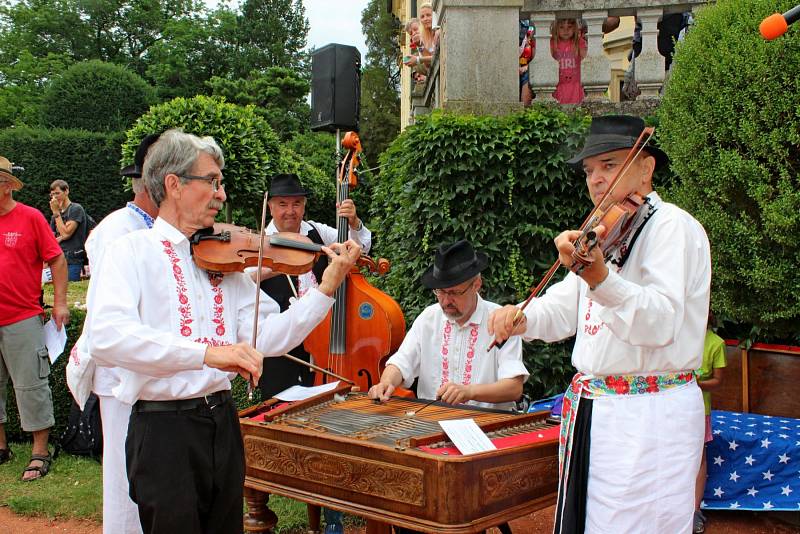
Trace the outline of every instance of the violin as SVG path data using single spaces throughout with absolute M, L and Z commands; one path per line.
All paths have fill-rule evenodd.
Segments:
M 614 201 L 612 197 L 613 192 L 638 155 L 642 152 L 654 134 L 654 127 L 645 127 L 633 145 L 604 195 L 584 221 L 580 228 L 581 233 L 574 243 L 575 249 L 572 255 L 573 264 L 568 268 L 578 275 L 595 261 L 590 254 L 595 247 L 600 246 L 605 259 L 616 246 L 626 239 L 633 226 L 632 223 L 636 214 L 647 202 L 639 195 L 632 192 L 620 201 Z M 541 293 L 561 265 L 560 260 L 556 260 L 527 298 L 516 313 L 513 322 L 515 326 L 522 317 L 524 310 L 531 301 Z M 503 346 L 495 339 L 490 345 L 487 352 L 496 346 Z M 605 229 L 601 236 L 596 230 L 601 224 Z
M 321 246 L 313 242 L 306 236 L 289 232 L 283 232 L 267 236 L 259 235 L 246 228 L 224 223 L 215 223 L 213 227 L 198 231 L 190 239 L 191 248 L 194 261 L 201 268 L 209 272 L 218 273 L 243 272 L 245 268 L 259 265 L 259 247 L 263 247 L 260 265 L 271 269 L 276 272 L 292 275 L 299 275 L 311 270 L 318 257 L 322 254 Z

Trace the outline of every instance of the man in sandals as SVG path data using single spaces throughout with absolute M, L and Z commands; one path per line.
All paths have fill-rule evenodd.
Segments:
M 33 444 L 31 460 L 23 473 L 22 480 L 29 481 L 41 478 L 48 473 L 51 461 L 47 445 L 49 432 L 54 423 L 52 397 L 48 381 L 50 366 L 48 353 L 45 346 L 42 320 L 43 312 L 40 302 L 43 261 L 49 264 L 55 291 L 52 317 L 59 330 L 69 321 L 69 312 L 66 304 L 67 264 L 63 253 L 41 212 L 14 200 L 11 193 L 22 188 L 22 182 L 14 175 L 9 159 L 0 156 L 0 295 L 4 295 L 0 302 L 0 465 L 11 459 L 11 452 L 5 436 L 7 385 L 9 377 L 14 387 L 22 429 L 33 434 Z

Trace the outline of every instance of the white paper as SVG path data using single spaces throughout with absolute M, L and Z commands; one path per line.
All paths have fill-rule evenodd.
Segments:
M 45 343 L 48 350 L 50 362 L 53 364 L 62 353 L 66 344 L 67 336 L 66 329 L 63 325 L 60 331 L 57 330 L 54 320 L 51 318 L 44 326 Z
M 496 450 L 495 446 L 481 429 L 475 422 L 474 419 L 457 419 L 438 421 L 441 427 L 459 451 L 464 455 L 473 454 L 487 451 Z
M 287 401 L 294 401 L 303 400 L 335 389 L 339 385 L 339 380 L 334 382 L 312 387 L 305 387 L 297 385 L 291 387 L 275 395 L 274 397 L 280 400 Z

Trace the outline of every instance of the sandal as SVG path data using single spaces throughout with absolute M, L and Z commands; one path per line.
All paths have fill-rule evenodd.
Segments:
M 13 453 L 10 448 L 0 449 L 0 465 L 1 465 L 9 461 L 13 458 Z
M 25 468 L 23 472 L 23 477 L 26 472 L 34 471 L 39 473 L 39 476 L 28 479 L 22 478 L 22 481 L 28 482 L 41 479 L 48 474 L 52 460 L 52 456 L 50 454 L 44 455 L 33 455 L 32 453 L 28 467 Z M 42 466 L 31 466 L 30 463 L 34 461 L 42 461 Z

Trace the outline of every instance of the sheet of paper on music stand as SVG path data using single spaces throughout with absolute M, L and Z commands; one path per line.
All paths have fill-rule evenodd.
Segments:
M 45 344 L 48 350 L 49 358 L 52 364 L 62 354 L 67 340 L 66 328 L 62 325 L 61 331 L 57 330 L 53 319 L 50 319 L 44 326 Z
M 305 387 L 297 385 L 291 387 L 275 395 L 275 398 L 285 401 L 295 401 L 307 399 L 319 394 L 333 390 L 339 385 L 339 380 L 334 382 L 312 387 Z
M 474 419 L 457 419 L 455 420 L 449 420 L 439 421 L 440 425 L 456 447 L 461 453 L 465 455 L 494 450 L 496 450 L 495 446 L 481 429 L 475 422 Z

